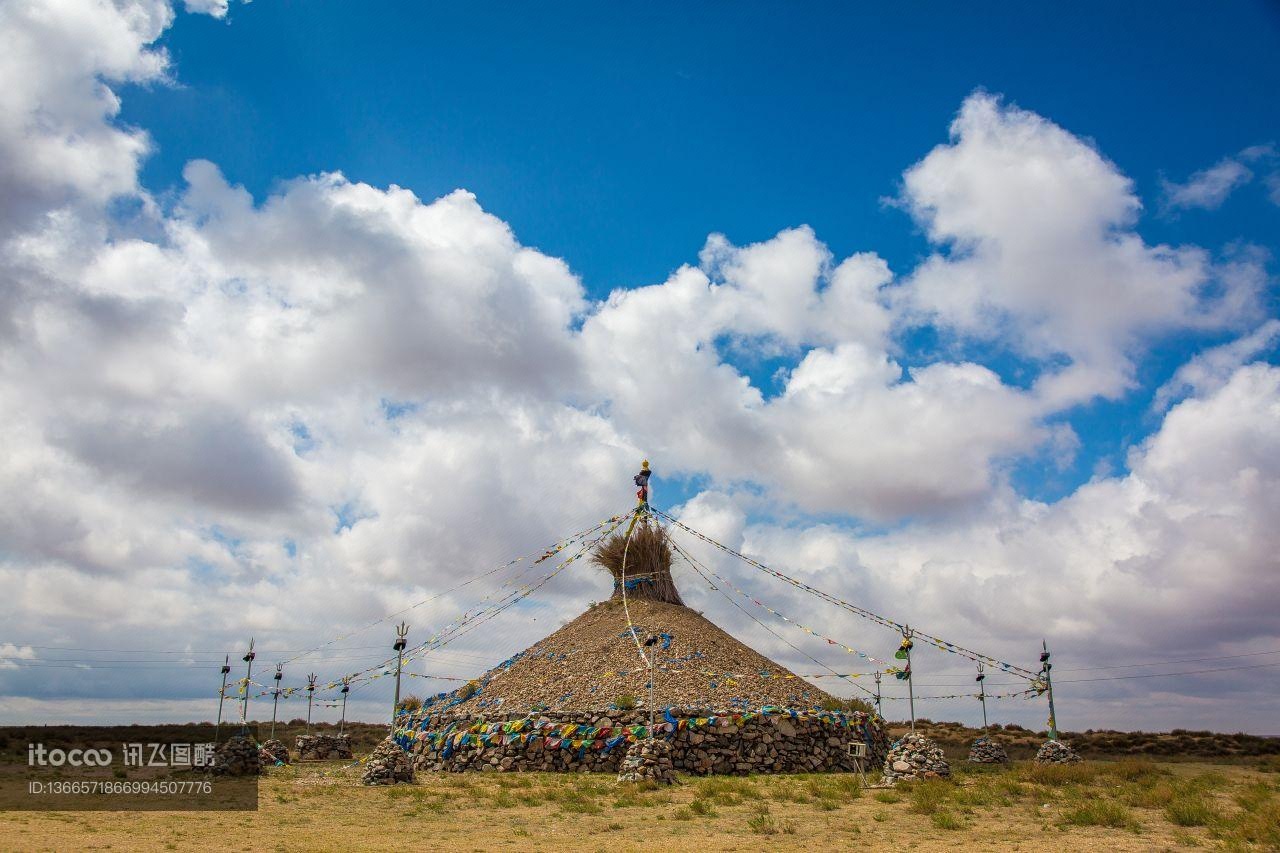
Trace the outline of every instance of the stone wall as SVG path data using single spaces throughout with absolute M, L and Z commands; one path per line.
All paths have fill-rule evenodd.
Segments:
M 483 771 L 513 772 L 528 771 L 617 773 L 630 744 L 648 738 L 648 718 L 646 713 L 612 711 L 479 717 L 439 714 L 410 718 L 397 733 L 397 740 L 414 755 L 418 770 L 442 772 Z M 655 736 L 669 742 L 674 770 L 696 775 L 786 772 L 849 772 L 856 768 L 846 749 L 850 742 L 868 742 L 868 767 L 875 767 L 887 754 L 888 740 L 881 720 L 862 714 L 805 714 L 794 717 L 782 710 L 759 713 L 669 709 L 655 727 Z
M 350 743 L 350 736 L 344 733 L 340 735 L 317 734 L 311 735 L 300 735 L 295 738 L 299 761 L 329 760 L 340 759 L 346 760 L 352 759 L 353 755 Z

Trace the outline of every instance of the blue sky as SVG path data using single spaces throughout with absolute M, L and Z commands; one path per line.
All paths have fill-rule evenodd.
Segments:
M 1276 273 L 1280 241 L 1280 10 L 1270 3 L 1034 6 L 705 4 L 613 9 L 594 4 L 377 4 L 204 0 L 31 1 L 0 21 L 0 73 L 17 82 L 0 99 L 0 286 L 0 464 L 0 688 L 0 719 L 80 719 L 85 698 L 130 720 L 198 717 L 209 707 L 207 669 L 253 634 L 266 652 L 302 650 L 629 505 L 638 458 L 653 457 L 657 501 L 697 528 L 807 581 L 959 643 L 1023 663 L 1047 636 L 1069 668 L 1279 652 L 1280 318 Z M 1273 728 L 1280 702 L 1265 669 L 1249 683 L 1215 676 L 1091 683 L 1059 701 L 1071 726 Z M 434 665 L 463 677 L 526 646 L 609 588 L 589 571 L 561 575 L 529 609 L 539 619 L 496 621 Z M 762 581 L 738 578 L 755 595 L 860 648 L 891 652 L 896 640 Z M 689 598 L 719 623 L 789 666 L 808 665 L 689 579 Z M 385 653 L 381 639 L 358 635 L 310 661 L 327 679 Z M 453 595 L 414 613 L 415 631 L 443 624 L 475 603 Z M 154 666 L 123 685 L 111 658 L 75 659 L 118 647 Z M 934 679 L 969 682 L 968 663 L 920 658 Z M 378 696 L 353 710 L 378 717 Z
M 377 186 L 398 183 L 427 201 L 460 187 L 473 191 L 485 208 L 510 224 L 521 241 L 567 261 L 591 295 L 656 282 L 695 257 L 709 233 L 721 232 L 740 245 L 767 239 L 782 229 L 808 223 L 837 257 L 873 249 L 902 274 L 929 250 L 917 225 L 887 201 L 898 194 L 903 171 L 944 138 L 945 121 L 969 93 L 985 88 L 1090 140 L 1134 182 L 1146 208 L 1137 229 L 1149 242 L 1195 243 L 1220 253 L 1241 242 L 1280 250 L 1280 211 L 1258 186 L 1234 194 L 1220 210 L 1161 214 L 1160 178 L 1179 180 L 1235 151 L 1280 137 L 1274 93 L 1280 90 L 1280 10 L 1267 3 L 1231 3 L 1231 13 L 1194 3 L 1170 4 L 1157 17 L 1137 5 L 1086 2 L 1050 16 L 1019 3 L 996 4 L 979 17 L 965 7 L 851 9 L 839 3 L 788 10 L 772 4 L 655 4 L 639 12 L 582 4 L 367 8 L 321 1 L 301 15 L 292 3 L 233 5 L 226 20 L 183 14 L 161 40 L 180 70 L 178 86 L 129 87 L 121 119 L 148 129 L 158 149 L 143 165 L 142 178 L 155 191 L 178 186 L 188 160 L 206 158 L 261 199 L 284 178 L 331 170 Z M 1150 393 L 1195 351 L 1230 335 L 1210 333 L 1153 341 L 1141 368 L 1141 389 L 1119 401 L 1098 400 L 1064 416 L 1082 440 L 1082 451 L 1065 472 L 1034 460 L 1018 465 L 1015 482 L 1031 496 L 1055 500 L 1101 470 L 1122 469 L 1125 449 L 1159 426 L 1149 414 Z M 726 353 L 768 395 L 778 392 L 777 369 L 794 366 L 798 355 L 757 360 Z M 1007 381 L 1027 383 L 1029 374 L 997 351 L 967 346 Z M 936 359 L 927 330 L 908 343 L 901 360 L 909 366 Z
M 1157 16 L 1137 4 L 1082 3 L 1048 16 L 1021 3 L 992 4 L 981 14 L 952 4 L 855 10 L 841 3 L 786 10 L 775 4 L 650 4 L 641 12 L 567 3 L 548 6 L 406 4 L 369 8 L 317 1 L 302 15 L 292 3 L 234 5 L 227 20 L 183 14 L 162 40 L 180 70 L 178 87 L 154 86 L 127 93 L 122 119 L 148 129 L 159 148 L 144 166 L 144 181 L 156 189 L 176 184 L 187 160 L 207 157 L 259 197 L 283 177 L 337 169 L 354 180 L 406 186 L 426 200 L 465 186 L 530 245 L 567 260 L 591 293 L 658 281 L 697 254 L 707 234 L 718 230 L 740 245 L 765 239 L 786 227 L 809 223 L 839 256 L 873 247 L 901 270 L 925 249 L 909 218 L 880 202 L 896 194 L 902 171 L 940 141 L 945 120 L 974 89 L 989 89 L 1090 139 L 1154 202 L 1162 172 L 1179 179 L 1226 154 L 1275 137 L 1280 13 L 1273 4 L 1167 4 Z M 1239 195 L 1220 215 L 1144 220 L 1140 230 L 1153 241 L 1267 242 L 1280 230 L 1280 212 L 1256 193 Z

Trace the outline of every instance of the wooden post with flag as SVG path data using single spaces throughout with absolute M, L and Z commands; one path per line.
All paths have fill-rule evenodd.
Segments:
M 243 687 L 244 692 L 242 699 L 242 721 L 241 732 L 244 733 L 248 730 L 247 722 L 248 724 L 247 708 L 248 704 L 251 684 L 251 673 L 253 662 L 256 657 L 256 653 L 254 650 L 254 639 L 251 637 L 248 649 L 243 659 L 247 665 L 245 680 Z
M 223 706 L 225 698 L 225 692 L 227 677 L 231 669 L 229 662 L 229 654 L 225 656 L 224 664 L 221 668 L 222 682 L 219 695 L 219 702 L 217 718 L 215 726 L 215 732 L 214 741 L 217 742 L 223 711 Z
M 399 709 L 401 688 L 401 676 L 403 660 L 403 652 L 407 645 L 407 636 L 408 626 L 403 620 L 396 628 L 397 637 L 393 647 L 397 654 L 396 665 L 396 680 L 391 723 L 391 729 L 394 734 L 397 713 Z

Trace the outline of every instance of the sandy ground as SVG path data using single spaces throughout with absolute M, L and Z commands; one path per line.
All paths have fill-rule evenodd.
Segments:
M 923 790 L 859 790 L 855 778 L 843 775 L 689 779 L 671 788 L 647 790 L 617 785 L 605 775 L 485 774 L 421 775 L 414 785 L 369 789 L 358 784 L 358 768 L 326 763 L 271 770 L 261 783 L 257 812 L 223 813 L 0 812 L 0 849 L 18 851 L 115 850 L 121 851 L 548 850 L 689 850 L 838 849 L 905 850 L 1140 851 L 1202 848 L 1271 849 L 1264 823 L 1260 842 L 1234 835 L 1245 791 L 1253 792 L 1252 808 L 1270 809 L 1261 820 L 1276 814 L 1278 775 L 1238 766 L 1142 764 L 1123 773 L 1100 761 L 1099 770 L 1073 780 L 1038 777 L 1028 764 L 997 772 L 961 772 L 956 780 Z M 1159 803 L 1194 787 L 1217 816 L 1208 826 L 1175 826 Z M 1106 800 L 1123 809 L 1124 827 L 1077 825 L 1079 807 Z

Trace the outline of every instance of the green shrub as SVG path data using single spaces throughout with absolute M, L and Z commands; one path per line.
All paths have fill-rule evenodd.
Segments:
M 689 804 L 688 808 L 691 813 L 706 817 L 713 817 L 717 814 L 713 805 L 710 801 L 702 799 L 695 799 Z
M 1028 781 L 1050 786 L 1061 786 L 1073 784 L 1091 784 L 1098 774 L 1099 770 L 1095 765 L 1084 763 L 1075 764 L 1032 764 L 1023 768 L 1022 775 Z
M 924 780 L 913 786 L 911 793 L 911 812 L 930 815 L 938 811 L 954 788 L 951 784 L 940 780 Z
M 1128 808 L 1117 802 L 1109 800 L 1094 799 L 1085 802 L 1065 812 L 1062 817 L 1063 824 L 1083 826 L 1099 826 L 1121 828 L 1130 828 L 1138 826 Z
M 942 810 L 936 812 L 931 815 L 931 821 L 936 828 L 947 830 L 959 830 L 964 828 L 964 822 L 950 811 Z
M 763 835 L 772 835 L 777 834 L 778 830 L 775 820 L 768 813 L 760 812 L 747 819 L 747 826 L 753 833 Z
M 1206 826 L 1217 816 L 1216 811 L 1212 806 L 1202 795 L 1190 794 L 1183 794 L 1170 801 L 1164 810 L 1165 817 L 1172 823 L 1179 826 Z
M 615 705 L 618 710 L 625 711 L 634 710 L 637 704 L 634 696 L 630 694 L 622 694 L 616 698 Z

